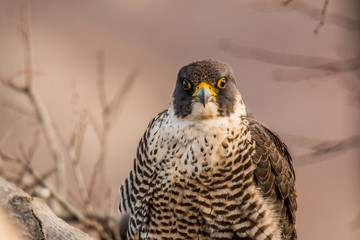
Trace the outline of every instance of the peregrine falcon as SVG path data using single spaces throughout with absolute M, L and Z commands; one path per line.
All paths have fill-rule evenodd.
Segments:
M 121 213 L 130 212 L 127 239 L 244 239 L 251 240 L 296 239 L 295 214 L 297 208 L 295 188 L 295 175 L 291 157 L 286 146 L 273 131 L 263 124 L 257 121 L 247 112 L 241 96 L 238 90 L 235 78 L 231 68 L 222 62 L 211 60 L 204 60 L 191 63 L 180 69 L 169 108 L 156 116 L 149 124 L 139 143 L 133 167 L 120 189 L 120 201 L 119 208 Z

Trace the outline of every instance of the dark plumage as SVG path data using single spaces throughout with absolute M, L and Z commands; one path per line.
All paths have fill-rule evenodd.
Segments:
M 168 110 L 161 113 L 151 121 L 139 144 L 133 168 L 120 190 L 120 212 L 130 212 L 130 217 L 127 235 L 129 239 L 241 239 L 245 240 L 296 239 L 295 220 L 296 205 L 295 176 L 291 157 L 286 146 L 275 133 L 248 114 L 240 94 L 237 89 L 235 78 L 229 65 L 213 60 L 205 60 L 192 63 L 182 68 L 179 72 L 172 100 Z
M 181 68 L 178 74 L 177 80 L 174 92 L 173 94 L 175 114 L 179 117 L 186 117 L 191 111 L 192 105 L 196 102 L 192 95 L 195 91 L 195 87 L 202 81 L 207 82 L 211 86 L 212 86 L 217 94 L 216 98 L 216 102 L 219 106 L 218 110 L 220 116 L 228 116 L 235 111 L 234 107 L 236 103 L 235 99 L 237 90 L 236 83 L 231 67 L 223 63 L 212 60 L 208 60 L 204 61 L 200 61 L 192 63 Z M 224 77 L 226 81 L 226 88 L 222 89 L 216 86 L 218 81 L 221 77 Z M 184 90 L 182 82 L 186 78 L 191 84 L 191 89 L 188 91 Z

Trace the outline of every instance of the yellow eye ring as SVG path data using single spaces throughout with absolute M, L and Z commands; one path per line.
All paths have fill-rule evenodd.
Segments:
M 182 82 L 184 90 L 190 90 L 191 86 L 190 82 L 186 79 L 183 79 L 183 82 Z
M 224 89 L 226 86 L 226 78 L 222 77 L 224 78 L 220 78 L 217 84 L 217 85 L 220 89 Z

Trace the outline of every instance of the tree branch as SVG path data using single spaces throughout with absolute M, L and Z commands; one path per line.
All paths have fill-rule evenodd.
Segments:
M 11 221 L 16 227 L 17 231 L 22 237 L 22 239 L 40 239 L 67 240 L 71 239 L 84 240 L 91 240 L 92 238 L 83 232 L 71 226 L 61 219 L 57 217 L 45 203 L 44 201 L 38 198 L 34 198 L 12 184 L 0 177 L 0 205 L 10 217 Z
M 285 137 L 290 146 L 296 146 L 310 151 L 310 152 L 299 156 L 295 156 L 294 159 L 296 159 L 295 164 L 297 166 L 303 166 L 327 160 L 332 159 L 336 156 L 342 154 L 351 149 L 360 148 L 360 135 L 357 135 L 343 139 L 339 140 L 324 140 L 314 139 L 306 137 L 287 134 L 280 134 Z
M 315 28 L 314 33 L 316 34 L 318 33 L 320 29 L 325 23 L 326 14 L 329 3 L 329 0 L 324 0 L 323 8 L 322 8 L 321 12 L 321 16 L 320 21 L 317 27 Z

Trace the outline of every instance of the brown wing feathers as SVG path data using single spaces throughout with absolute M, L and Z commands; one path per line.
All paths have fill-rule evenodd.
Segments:
M 250 118 L 249 123 L 253 138 L 256 143 L 256 151 L 253 160 L 257 167 L 254 173 L 254 181 L 261 190 L 263 194 L 263 196 L 273 201 L 275 208 L 279 215 L 279 222 L 282 226 L 283 231 L 282 232 L 284 239 L 296 239 L 295 222 L 295 212 L 297 207 L 296 203 L 295 182 L 295 176 L 291 157 L 286 146 L 279 138 L 276 134 L 271 131 L 265 126 L 258 122 Z

